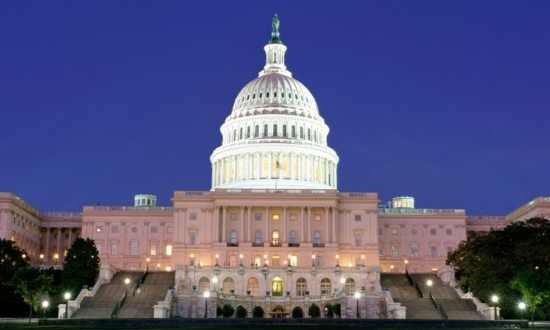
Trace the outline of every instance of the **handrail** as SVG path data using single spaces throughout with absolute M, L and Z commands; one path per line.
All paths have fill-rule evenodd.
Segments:
M 414 286 L 414 281 L 410 274 L 409 273 L 407 269 L 405 273 L 410 285 L 413 286 Z
M 448 316 L 446 312 L 441 305 L 442 304 L 439 304 L 430 292 L 429 295 L 429 297 L 436 310 L 439 312 L 444 319 L 448 319 Z
M 125 290 L 122 297 L 115 305 L 113 309 L 111 314 L 111 318 L 116 318 L 126 299 L 127 297 L 127 293 L 129 293 Z

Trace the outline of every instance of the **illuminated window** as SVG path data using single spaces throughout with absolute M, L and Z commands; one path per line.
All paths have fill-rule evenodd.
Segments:
M 254 266 L 258 267 L 262 265 L 262 257 L 260 256 L 255 256 L 254 259 Z
M 230 277 L 228 277 L 224 279 L 222 287 L 223 293 L 227 295 L 230 294 L 234 293 L 235 288 L 235 284 L 234 280 Z
M 272 220 L 279 220 L 280 218 L 278 214 L 273 214 L 272 216 Z
M 278 230 L 276 230 L 272 232 L 272 245 L 276 246 L 280 245 L 280 235 Z
M 280 266 L 280 256 L 272 256 L 271 259 L 271 264 L 273 267 L 277 267 Z
M 355 283 L 354 279 L 350 278 L 347 278 L 345 281 L 345 285 L 344 290 L 346 295 L 350 296 L 354 294 L 355 290 Z
M 156 242 L 151 242 L 150 249 L 150 255 L 155 256 L 157 255 L 158 245 L 158 243 Z
M 171 256 L 172 254 L 172 245 L 166 245 L 166 249 L 165 249 L 166 251 L 165 252 L 166 256 Z
M 321 295 L 329 295 L 331 292 L 331 283 L 330 279 L 326 278 L 321 279 L 320 288 Z
M 303 278 L 299 278 L 296 283 L 296 295 L 299 296 L 304 296 L 306 295 L 307 287 L 307 281 Z
M 274 277 L 272 281 L 272 295 L 275 296 L 282 296 L 283 294 L 283 280 L 279 277 Z
M 247 282 L 247 291 L 250 292 L 250 295 L 255 296 L 259 294 L 259 280 L 254 277 L 250 277 Z
M 294 255 L 289 255 L 289 262 L 290 266 L 297 267 L 298 265 L 298 257 Z

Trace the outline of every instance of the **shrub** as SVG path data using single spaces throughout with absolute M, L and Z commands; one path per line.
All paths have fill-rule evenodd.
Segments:
M 253 310 L 253 317 L 256 318 L 263 318 L 264 316 L 264 310 L 259 306 L 255 306 Z
M 315 318 L 320 317 L 320 308 L 315 304 L 313 304 L 309 307 L 308 314 L 311 318 Z
M 297 306 L 292 311 L 292 318 L 303 318 L 304 314 L 302 308 L 301 308 Z
M 222 308 L 222 314 L 224 318 L 229 318 L 233 316 L 235 311 L 233 307 L 231 305 L 227 304 L 225 304 Z
M 247 316 L 247 311 L 243 306 L 239 305 L 236 309 L 236 317 L 239 318 L 246 318 Z

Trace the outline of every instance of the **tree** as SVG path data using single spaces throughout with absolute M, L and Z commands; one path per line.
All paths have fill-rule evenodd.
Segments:
M 233 307 L 231 305 L 227 304 L 225 304 L 222 308 L 222 313 L 224 318 L 228 318 L 232 317 L 235 311 Z
M 297 306 L 293 308 L 292 313 L 292 318 L 300 319 L 303 318 L 304 314 L 302 308 L 301 308 L 298 306 Z
M 98 251 L 93 240 L 77 238 L 67 252 L 65 259 L 63 270 L 63 280 L 65 289 L 74 292 L 73 296 L 77 295 L 83 286 L 93 286 L 99 273 L 100 260 L 98 255 Z
M 259 306 L 255 306 L 253 310 L 253 317 L 256 318 L 263 318 L 264 316 L 264 310 Z
M 333 312 L 339 319 L 341 316 L 341 305 L 339 304 L 334 304 L 333 307 Z
M 455 268 L 458 281 L 464 289 L 472 292 L 482 300 L 487 301 L 492 294 L 498 294 L 501 299 L 499 306 L 504 317 L 518 317 L 517 304 L 518 300 L 532 301 L 530 307 L 547 312 L 550 308 L 550 299 L 544 299 L 539 303 L 540 297 L 545 297 L 550 291 L 550 286 L 544 277 L 548 278 L 550 263 L 550 221 L 542 218 L 534 218 L 526 221 L 514 222 L 501 231 L 492 231 L 485 235 L 473 234 L 467 240 L 459 245 L 458 249 L 449 254 L 447 262 Z M 550 315 L 545 312 L 541 314 L 536 314 L 537 318 L 549 318 Z
M 17 316 L 22 316 L 26 315 L 27 307 L 21 296 L 16 293 L 13 286 L 9 285 L 16 271 L 21 268 L 27 267 L 29 258 L 26 252 L 18 247 L 14 242 L 10 240 L 0 239 L 0 307 L 0 316 L 12 317 Z
M 320 308 L 315 304 L 311 304 L 308 311 L 308 315 L 312 318 L 315 318 L 320 317 Z
M 222 316 L 223 316 L 223 309 L 218 305 L 216 309 L 216 317 L 218 318 Z
M 239 318 L 246 318 L 247 316 L 247 310 L 241 305 L 239 305 L 236 309 L 236 317 Z
M 20 294 L 29 306 L 29 324 L 31 321 L 33 310 L 36 310 L 41 300 L 47 297 L 53 282 L 53 276 L 37 268 L 25 267 L 17 270 L 12 279 L 12 284 L 15 288 L 16 292 Z

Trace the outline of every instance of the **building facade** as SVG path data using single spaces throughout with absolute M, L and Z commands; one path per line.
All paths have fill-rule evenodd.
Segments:
M 262 307 L 271 313 L 286 315 L 297 307 L 305 311 L 313 302 L 321 307 L 330 304 L 341 304 L 343 316 L 377 318 L 386 312 L 385 295 L 380 285 L 380 273 L 405 272 L 420 273 L 444 271 L 446 255 L 466 239 L 468 231 L 481 232 L 503 228 L 506 224 L 535 216 L 550 216 L 550 197 L 538 198 L 506 216 L 468 216 L 464 209 L 416 209 L 414 198 L 409 196 L 396 197 L 386 206 L 382 206 L 376 193 L 341 192 L 337 190 L 338 156 L 328 144 L 329 127 L 322 118 L 313 94 L 286 69 L 285 58 L 286 47 L 280 38 L 278 19 L 274 18 L 270 42 L 265 46 L 266 62 L 258 77 L 247 84 L 236 97 L 230 114 L 221 126 L 222 144 L 211 154 L 212 175 L 210 191 L 175 191 L 169 208 L 158 206 L 155 195 L 136 195 L 133 206 L 84 206 L 81 213 L 40 213 L 14 194 L 0 192 L 0 237 L 12 240 L 25 250 L 34 265 L 61 266 L 67 249 L 78 236 L 95 240 L 102 263 L 116 270 L 146 270 L 173 271 L 175 277 L 176 313 L 181 316 L 195 317 L 215 315 L 215 302 L 206 311 L 201 299 L 203 292 L 213 292 L 218 302 Z

